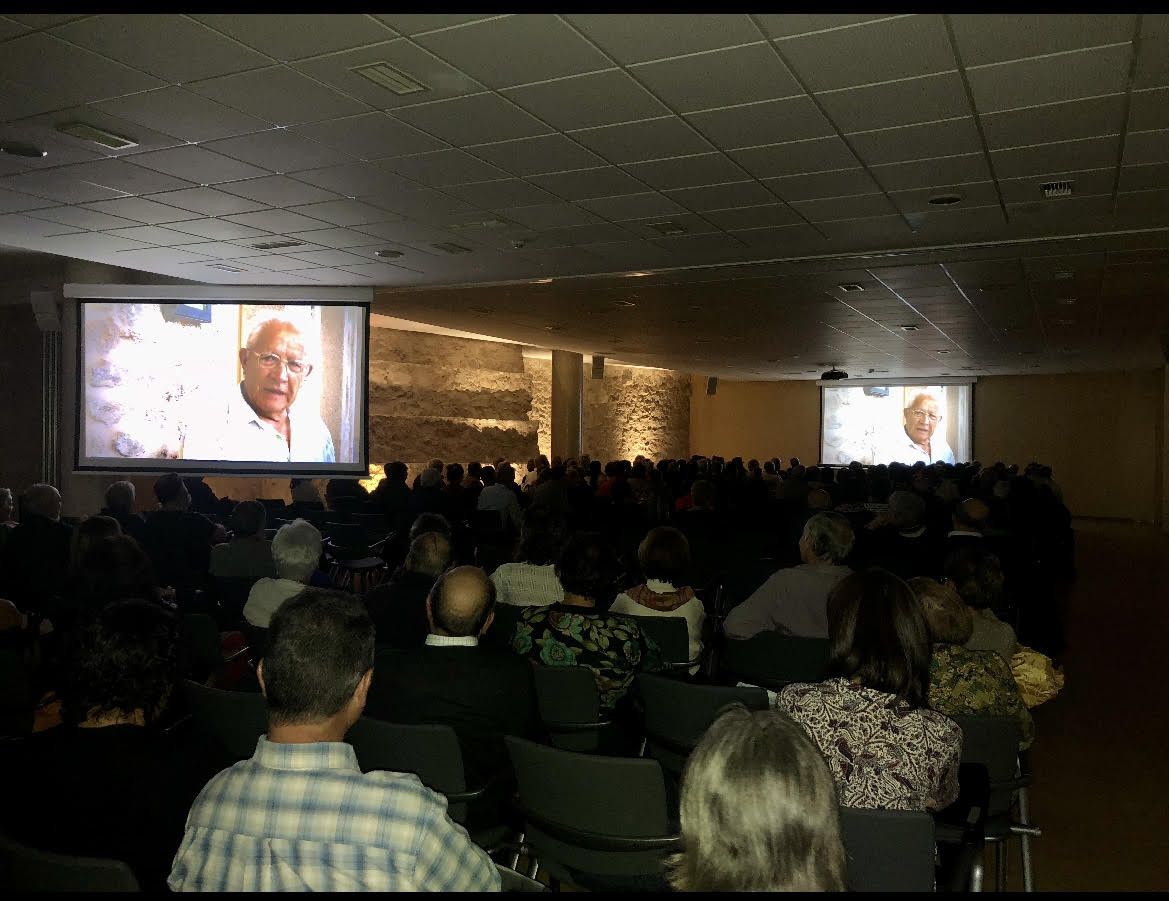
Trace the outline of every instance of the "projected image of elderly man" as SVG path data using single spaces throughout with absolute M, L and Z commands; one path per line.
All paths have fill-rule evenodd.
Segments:
M 209 418 L 200 425 L 191 427 L 184 442 L 184 459 L 279 462 L 335 463 L 333 439 L 318 410 L 295 403 L 303 385 L 314 373 L 314 363 L 308 355 L 306 341 L 297 325 L 284 319 L 266 319 L 252 329 L 238 355 L 244 378 L 226 401 L 226 419 Z
M 919 392 L 904 409 L 902 428 L 895 429 L 879 461 L 883 463 L 899 462 L 911 465 L 920 460 L 928 464 L 938 462 L 954 464 L 955 457 L 944 436 L 944 429 L 938 433 L 938 428 L 944 420 L 945 410 L 938 397 L 926 392 Z

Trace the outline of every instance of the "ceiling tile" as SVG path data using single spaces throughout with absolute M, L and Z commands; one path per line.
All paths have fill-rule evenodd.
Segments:
M 1156 89 L 1132 92 L 1128 126 L 1130 130 L 1139 131 L 1169 127 L 1169 88 Z
M 451 195 L 475 206 L 487 209 L 529 205 L 550 202 L 556 199 L 547 192 L 526 181 L 519 179 L 502 179 L 458 186 L 449 186 L 444 190 Z
M 338 226 L 345 227 L 385 221 L 397 218 L 394 214 L 380 208 L 356 200 L 342 199 L 294 207 L 290 210 Z
M 935 122 L 850 134 L 847 138 L 862 160 L 869 165 L 898 162 L 942 156 L 980 152 L 982 148 L 976 125 L 972 116 Z
M 469 183 L 505 177 L 506 173 L 460 150 L 445 150 L 387 160 L 380 165 L 405 177 L 430 186 L 438 186 Z
M 756 16 L 769 37 L 780 38 L 837 28 L 845 28 L 849 26 L 890 17 L 883 14 L 867 15 L 845 14 L 766 14 Z
M 672 227 L 682 227 L 687 235 L 712 234 L 719 232 L 720 228 L 701 216 L 683 213 L 665 216 L 661 215 L 641 219 L 637 221 L 623 221 L 621 225 L 632 233 L 651 240 L 659 240 L 667 236 L 654 225 L 666 224 Z
M 268 233 L 259 229 L 216 218 L 203 219 L 172 223 L 170 228 L 210 240 L 219 241 L 229 241 L 262 236 Z
M 407 35 L 414 35 L 443 28 L 459 25 L 490 17 L 486 14 L 376 14 L 377 18 L 387 24 L 400 33 Z
M 492 19 L 417 37 L 416 41 L 446 61 L 489 87 L 502 88 L 611 68 L 612 64 L 607 58 L 557 17 L 548 15 L 522 14 Z
M 994 183 L 990 181 L 973 183 L 946 186 L 940 191 L 938 186 L 890 192 L 890 196 L 896 206 L 904 213 L 924 213 L 934 211 L 940 208 L 928 203 L 930 198 L 945 193 L 958 194 L 962 198 L 961 207 L 975 207 L 998 204 L 998 197 Z
M 407 220 L 402 221 L 378 223 L 364 225 L 354 230 L 364 235 L 366 244 L 377 241 L 396 243 L 408 242 L 415 245 L 423 245 L 427 242 L 437 243 L 452 240 L 453 232 Z M 478 246 L 477 242 L 465 233 L 458 237 L 459 243 Z M 432 254 L 443 253 L 427 246 L 427 251 Z M 320 241 L 331 246 L 346 246 L 333 244 L 327 241 Z
M 183 245 L 183 250 L 192 253 L 204 255 L 211 259 L 226 260 L 233 260 L 256 253 L 254 248 L 221 242 L 199 242 L 197 243 Z
M 605 72 L 562 79 L 547 83 L 509 89 L 503 92 L 532 113 L 561 131 L 613 124 L 663 116 L 670 112 L 651 94 L 639 85 L 625 72 L 613 70 Z
M 1079 13 L 1069 15 L 997 13 L 993 15 L 979 14 L 952 14 L 950 18 L 959 50 L 967 67 L 1006 61 L 1132 40 L 1136 16 L 1116 13 L 1090 15 Z
M 1069 180 L 1073 182 L 1075 195 L 1080 196 L 1111 193 L 1115 182 L 1116 173 L 1115 166 L 1092 170 L 1052 170 L 1051 175 L 1058 175 L 1059 180 Z M 1024 177 L 1010 178 L 1000 178 L 999 185 L 1004 201 L 1010 203 L 1024 203 L 1044 200 L 1040 187 L 1046 176 L 1029 175 Z
M 435 222 L 443 224 L 455 217 L 477 213 L 477 218 L 481 220 L 483 216 L 474 206 L 440 191 L 428 188 L 412 187 L 411 189 L 389 193 L 364 196 L 361 200 L 401 215 L 425 222 Z M 373 229 L 375 233 L 381 226 L 361 226 L 365 230 Z M 449 187 L 444 187 L 443 191 L 450 191 Z
M 270 65 L 266 57 L 186 17 L 170 14 L 135 13 L 98 15 L 57 27 L 51 32 L 55 36 L 119 61 L 169 82 L 182 83 Z
M 319 220 L 315 220 L 303 215 L 282 210 L 269 210 L 233 215 L 225 218 L 229 221 L 248 227 L 259 229 L 279 234 L 285 234 L 297 231 L 305 231 L 320 225 Z
M 260 118 L 253 117 L 177 87 L 168 87 L 161 89 L 101 102 L 95 107 L 125 121 L 156 130 L 186 141 L 200 142 L 270 129 L 272 124 Z M 135 130 L 121 133 L 142 143 Z M 88 116 L 83 116 L 81 120 L 93 125 Z
M 294 68 L 334 87 L 376 109 L 386 109 L 481 92 L 484 88 L 468 75 L 450 66 L 422 48 L 403 38 L 367 47 L 296 63 Z M 400 95 L 358 74 L 354 68 L 383 62 L 423 85 L 426 91 Z
M 968 69 L 967 73 L 972 95 L 980 113 L 985 114 L 996 111 L 1123 92 L 1126 86 L 1132 50 L 1130 43 Z
M 1128 165 L 1139 164 L 1169 162 L 1169 129 L 1162 129 L 1140 132 L 1130 132 L 1125 140 L 1124 163 Z
M 846 29 L 827 31 L 777 41 L 779 51 L 812 91 L 823 91 L 951 71 L 957 67 L 941 15 L 914 15 L 883 20 Z
M 1120 94 L 981 115 L 981 120 L 988 147 L 992 149 L 999 149 L 1121 133 L 1124 126 L 1124 95 Z
M 773 203 L 771 204 L 708 212 L 704 214 L 707 219 L 724 230 L 738 230 L 797 224 L 802 220 L 785 204 Z
M 112 254 L 142 248 L 149 246 L 133 240 L 101 234 L 84 233 L 42 239 L 38 244 L 44 251 L 79 257 L 84 259 L 101 254 Z
M 881 189 L 876 183 L 862 168 L 854 168 L 826 172 L 770 178 L 764 184 L 787 202 L 874 193 Z
M 330 229 L 319 229 L 293 233 L 288 236 L 332 248 L 346 248 L 373 245 L 378 242 L 378 238 L 361 232 L 343 228 L 334 228 Z
M 4 52 L 0 56 L 0 78 L 24 85 L 51 98 L 55 109 L 161 87 L 163 83 L 158 79 L 44 33 L 32 33 L 4 42 Z
M 249 266 L 255 266 L 274 271 L 283 271 L 309 268 L 303 260 L 295 257 L 278 254 L 265 254 L 243 258 Z
M 685 118 L 719 147 L 726 150 L 835 135 L 834 130 L 809 96 L 766 101 L 704 112 L 688 114 Z
M 410 190 L 417 186 L 412 183 L 388 171 L 383 165 L 363 162 L 300 172 L 296 173 L 296 180 L 334 191 L 345 196 L 356 196 L 398 192 Z
M 383 25 L 365 15 L 353 14 L 299 14 L 283 12 L 279 14 L 224 14 L 198 15 L 194 17 L 213 28 L 281 61 L 288 61 L 347 49 L 385 40 L 390 34 Z
M 484 93 L 394 110 L 394 116 L 419 129 L 458 146 L 537 136 L 550 132 L 549 128 L 498 94 Z
M 269 205 L 247 199 L 209 187 L 197 187 L 183 190 L 154 195 L 151 199 L 182 211 L 189 211 L 208 216 L 218 216 L 253 211 Z M 108 201 L 109 204 L 121 204 L 129 201 Z M 181 219 L 191 218 L 188 213 L 176 218 Z M 158 220 L 162 221 L 178 221 L 176 220 Z
M 292 125 L 367 112 L 367 106 L 290 69 L 280 66 L 201 81 L 187 86 L 191 91 L 251 115 L 263 118 L 277 125 Z
M 1142 19 L 1141 46 L 1132 87 L 1139 89 L 1169 86 L 1169 14 L 1145 14 Z
M 49 199 L 22 193 L 11 190 L 0 190 L 0 214 L 6 214 L 39 209 L 46 209 L 54 206 L 54 202 Z
M 849 196 L 792 202 L 791 206 L 808 220 L 814 222 L 821 222 L 886 215 L 897 210 L 883 194 L 871 194 L 859 196 Z
M 940 186 L 957 183 L 979 182 L 989 180 L 991 176 L 984 154 L 970 154 L 870 167 L 872 175 L 886 191 L 895 191 Z
M 744 206 L 754 206 L 775 202 L 776 197 L 757 181 L 750 180 L 724 184 L 720 184 L 666 191 L 665 194 L 683 206 L 696 212 L 734 208 Z
M 304 252 L 300 252 L 291 248 L 288 254 L 296 259 L 315 265 L 329 266 L 358 265 L 368 263 L 368 258 L 356 254 L 334 249 Z
M 136 222 L 83 207 L 71 206 L 37 210 L 30 214 L 38 218 L 92 231 L 137 226 Z
M 202 255 L 185 251 L 180 248 L 166 247 L 159 247 L 146 249 L 119 251 L 114 261 L 114 265 L 126 266 L 132 268 L 141 268 L 149 270 L 155 267 L 167 267 L 186 262 L 206 259 Z
M 0 187 L 11 191 L 42 196 L 63 204 L 72 204 L 113 198 L 123 196 L 122 192 L 87 183 L 56 170 L 47 170 L 11 176 L 0 179 Z
M 817 94 L 817 98 L 838 128 L 847 133 L 968 116 L 970 112 L 961 79 L 956 72 L 934 75 Z
M 338 151 L 290 133 L 283 128 L 212 142 L 201 145 L 215 152 L 282 173 L 319 168 L 353 161 L 351 157 Z
M 29 30 L 29 26 L 22 24 L 9 18 L 0 17 L 0 41 L 4 41 L 24 33 Z
M 673 15 L 623 13 L 571 14 L 565 18 L 620 63 L 629 64 L 736 46 L 758 41 L 761 36 L 748 17 L 741 14 L 699 14 Z
M 276 175 L 234 182 L 224 185 L 221 190 L 268 206 L 277 207 L 324 202 L 340 199 L 335 193 L 283 176 Z
M 602 166 L 605 161 L 589 150 L 576 143 L 581 133 L 574 133 L 571 138 L 556 134 L 476 146 L 467 149 L 475 156 L 512 174 L 522 176 Z
M 629 240 L 632 236 L 629 232 L 617 225 L 608 223 L 546 230 L 539 238 L 540 248 L 575 246 L 612 241 Z
M 1038 145 L 1031 147 L 992 151 L 991 155 L 996 174 L 1002 179 L 1027 175 L 1115 166 L 1119 156 L 1119 136 L 1112 136 Z
M 573 138 L 611 162 L 621 164 L 709 151 L 714 148 L 677 116 L 660 118 L 571 132 Z
M 532 176 L 528 180 L 542 187 L 565 200 L 579 200 L 623 194 L 634 194 L 644 192 L 646 186 L 616 167 L 603 167 L 588 170 Z
M 596 223 L 602 221 L 599 217 L 575 204 L 567 203 L 553 203 L 501 209 L 500 214 L 529 228 L 538 230 Z
M 724 183 L 741 179 L 746 175 L 738 164 L 721 153 L 709 153 L 626 165 L 622 167 L 631 175 L 660 190 Z
M 231 159 L 198 146 L 188 145 L 170 149 L 134 155 L 133 159 L 135 164 L 193 181 L 203 186 L 241 179 L 269 175 L 268 171 L 246 163 Z
M 785 97 L 803 95 L 802 90 L 767 42 L 708 52 L 629 67 L 630 71 L 657 96 L 678 112 L 687 112 Z
M 83 208 L 142 223 L 154 225 L 175 222 L 191 218 L 191 213 L 183 209 L 179 209 L 154 200 L 137 197 L 125 197 L 85 204 Z M 192 189 L 196 190 L 211 190 L 209 189 Z M 185 192 L 174 192 L 180 194 Z
M 297 127 L 289 131 L 357 158 L 367 160 L 427 152 L 445 148 L 445 143 L 395 119 L 383 112 L 374 112 L 362 115 L 332 120 Z
M 1122 166 L 1119 190 L 1124 191 L 1135 191 L 1161 189 L 1169 188 L 1169 164 L 1160 163 L 1135 166 Z
M 142 194 L 173 190 L 189 187 L 191 182 L 155 171 L 121 159 L 107 159 L 64 167 L 56 171 L 90 183 L 128 194 Z
M 730 155 L 743 165 L 750 172 L 758 178 L 850 168 L 857 166 L 857 160 L 839 136 L 732 151 Z
M 624 220 L 671 216 L 685 213 L 682 207 L 664 195 L 654 192 L 597 198 L 578 201 L 580 206 L 610 220 Z
M 158 226 L 137 226 L 107 231 L 110 235 L 156 245 L 167 246 L 192 243 L 191 236 L 182 232 Z

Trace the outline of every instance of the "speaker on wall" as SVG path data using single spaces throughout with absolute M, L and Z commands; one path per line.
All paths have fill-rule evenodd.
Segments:
M 592 379 L 603 379 L 604 375 L 604 365 L 605 359 L 603 355 L 593 354 L 592 357 Z
M 708 377 L 707 382 L 707 395 L 715 395 L 717 391 L 718 377 Z

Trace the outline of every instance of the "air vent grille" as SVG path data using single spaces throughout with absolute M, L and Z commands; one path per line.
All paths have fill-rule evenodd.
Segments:
M 671 222 L 664 222 L 651 224 L 650 227 L 662 234 L 664 236 L 672 236 L 681 235 L 686 233 L 686 228 L 678 222 L 669 221 Z
M 256 249 L 263 250 L 269 250 L 282 249 L 301 246 L 305 246 L 304 242 L 292 240 L 276 240 L 278 241 L 263 242 L 249 245 Z
M 436 249 L 451 254 L 459 254 L 472 252 L 471 248 L 451 242 L 445 242 L 430 245 Z
M 866 289 L 862 285 L 854 283 L 842 283 L 837 286 L 844 292 L 862 292 Z
M 235 267 L 231 265 L 216 263 L 206 265 L 209 268 L 229 272 L 245 272 L 245 268 Z
M 82 123 L 77 122 L 57 125 L 56 129 L 61 132 L 112 149 L 125 149 L 138 146 L 138 143 L 132 140 Z
M 398 95 L 406 95 L 430 90 L 426 86 L 389 64 L 381 62 L 350 68 L 353 72 Z
M 1066 197 L 1072 196 L 1073 192 L 1073 181 L 1055 181 L 1041 184 L 1041 189 L 1043 196 L 1047 199 Z

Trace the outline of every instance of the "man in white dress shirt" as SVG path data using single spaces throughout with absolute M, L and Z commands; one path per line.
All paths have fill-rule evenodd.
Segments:
M 944 418 L 944 411 L 938 399 L 929 393 L 922 392 L 916 395 L 903 412 L 903 429 L 895 430 L 877 462 L 884 463 L 896 462 L 911 465 L 920 460 L 928 464 L 939 462 L 954 464 L 955 460 L 953 452 L 947 443 L 943 434 L 934 434 Z
M 237 390 L 230 393 L 223 422 L 211 416 L 199 426 L 191 429 L 184 440 L 183 458 L 198 460 L 335 463 L 333 439 L 316 409 L 295 407 L 295 402 L 304 381 L 313 371 L 314 365 L 307 357 L 305 343 L 298 326 L 287 320 L 268 318 L 254 327 L 239 355 L 244 377 Z

